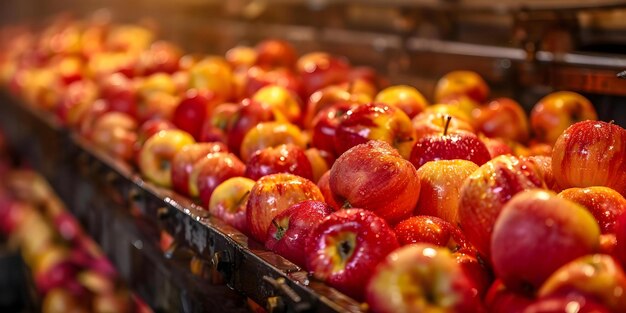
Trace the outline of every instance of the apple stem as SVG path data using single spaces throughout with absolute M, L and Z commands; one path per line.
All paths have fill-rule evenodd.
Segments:
M 452 116 L 448 115 L 445 122 L 443 135 L 446 136 L 448 131 L 449 126 L 452 118 Z
M 250 190 L 246 191 L 238 201 L 235 207 L 239 207 L 247 197 L 250 193 Z
M 348 209 L 352 208 L 352 205 L 347 201 L 349 200 L 346 200 L 341 207 L 341 209 Z
M 274 237 L 276 240 L 280 240 L 284 235 L 286 230 L 277 223 L 276 220 L 272 220 L 272 224 L 276 227 L 277 230 L 275 234 L 274 233 Z

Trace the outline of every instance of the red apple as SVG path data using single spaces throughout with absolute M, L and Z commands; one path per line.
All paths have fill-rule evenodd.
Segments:
M 557 192 L 561 192 L 561 188 L 558 185 L 552 171 L 552 158 L 549 156 L 531 156 L 524 158 L 527 161 L 532 165 L 537 173 L 542 179 L 550 190 Z
M 514 151 L 503 139 L 497 138 L 490 138 L 482 136 L 478 138 L 480 138 L 483 142 L 487 148 L 489 152 L 492 159 L 498 156 L 503 155 L 514 155 Z
M 583 96 L 577 93 L 569 91 L 560 91 L 549 94 L 537 102 L 531 111 L 530 118 L 531 127 L 536 139 L 549 144 L 554 144 L 562 133 L 571 125 L 578 122 L 588 120 L 597 120 L 598 116 L 591 102 Z
M 136 130 L 138 126 L 136 121 L 130 116 L 126 114 L 118 112 L 109 112 L 101 116 L 95 120 L 92 131 L 89 138 L 99 149 L 112 156 L 125 161 L 131 161 L 135 154 L 135 146 L 137 139 Z
M 208 205 L 208 209 L 211 215 L 219 218 L 244 233 L 248 233 L 246 217 L 246 208 L 250 192 L 255 183 L 253 180 L 242 177 L 234 177 L 226 180 L 217 186 L 212 194 Z
M 312 121 L 312 135 L 311 142 L 313 146 L 319 149 L 335 155 L 340 155 L 335 151 L 334 138 L 336 134 L 336 130 L 343 116 L 355 106 L 355 104 L 348 102 L 338 102 L 322 110 L 318 113 Z
M 174 190 L 184 195 L 189 195 L 190 185 L 195 182 L 190 182 L 190 177 L 194 164 L 199 160 L 209 154 L 216 152 L 227 152 L 228 150 L 224 143 L 218 142 L 212 142 L 210 143 L 196 143 L 185 146 L 178 152 L 174 156 L 171 163 L 171 176 L 172 186 Z
M 412 120 L 413 127 L 416 132 L 416 139 L 418 140 L 428 135 L 438 134 L 442 134 L 447 123 L 449 132 L 456 132 L 461 130 L 470 132 L 474 132 L 474 129 L 471 124 L 464 120 L 447 114 L 435 112 L 424 112 L 415 116 Z M 447 118 L 451 116 L 450 123 Z
M 56 108 L 56 113 L 61 122 L 62 123 L 70 127 L 76 127 L 80 122 L 84 114 L 89 110 L 89 106 L 97 99 L 98 95 L 97 87 L 91 80 L 78 80 L 68 85 L 64 92 L 62 93 Z
M 180 101 L 179 97 L 175 95 L 172 95 L 162 91 L 153 91 L 148 96 L 139 99 L 137 111 L 137 117 L 139 121 L 146 121 L 150 119 L 163 119 L 172 120 L 175 111 Z
M 559 197 L 570 200 L 579 204 L 588 209 L 596 219 L 600 227 L 603 234 L 614 233 L 616 221 L 621 214 L 626 211 L 626 199 L 620 194 L 611 188 L 605 187 L 588 187 L 586 188 L 571 188 L 561 191 L 558 195 Z
M 284 144 L 291 144 L 305 149 L 307 144 L 305 136 L 297 126 L 286 122 L 263 122 L 258 124 L 247 132 L 241 143 L 240 152 L 241 159 L 246 162 L 248 162 L 256 152 L 269 147 L 275 147 Z
M 475 163 L 465 160 L 441 160 L 428 162 L 422 166 L 417 170 L 417 174 L 420 180 L 420 194 L 418 202 L 415 209 L 415 213 L 419 215 L 428 215 L 438 217 L 454 225 L 459 223 L 458 213 L 461 187 L 466 178 L 479 168 Z
M 246 76 L 238 79 L 244 80 L 240 83 L 243 84 L 241 94 L 245 97 L 250 97 L 260 89 L 265 86 L 273 84 L 281 86 L 302 96 L 301 89 L 301 83 L 298 76 L 291 70 L 284 68 L 278 68 L 272 69 L 262 68 L 258 66 L 253 66 L 244 73 Z
M 559 185 L 564 188 L 577 187 L 606 186 L 613 189 L 626 197 L 626 175 L 621 174 L 626 172 L 626 130 L 614 124 L 598 121 L 583 121 L 568 127 L 558 138 L 553 150 L 552 159 L 552 167 L 554 175 Z
M 265 246 L 268 250 L 272 251 L 286 258 L 301 267 L 305 267 L 305 244 L 309 236 L 313 230 L 326 216 L 330 215 L 333 211 L 327 204 L 321 201 L 307 200 L 295 204 L 274 217 L 269 227 Z
M 325 87 L 347 81 L 350 68 L 348 61 L 342 58 L 335 57 L 325 52 L 314 52 L 303 55 L 298 59 L 296 69 L 302 80 L 303 90 L 306 95 L 309 95 Z
M 339 103 L 348 103 L 354 106 L 367 103 L 372 101 L 372 98 L 368 96 L 360 94 L 354 94 L 349 90 L 341 86 L 331 85 L 315 92 L 309 96 L 304 113 L 302 124 L 306 129 L 312 127 L 312 120 L 323 110 Z
M 427 162 L 441 160 L 450 160 L 461 159 L 471 161 L 479 166 L 482 165 L 491 159 L 489 152 L 484 144 L 472 133 L 466 132 L 448 133 L 448 126 L 446 125 L 442 134 L 430 135 L 423 137 L 417 141 L 411 151 L 409 161 L 418 169 Z M 452 117 L 448 117 L 448 123 Z
M 274 217 L 294 204 L 306 200 L 312 200 L 323 201 L 323 197 L 318 187 L 312 182 L 302 177 L 286 173 L 273 174 L 262 177 L 256 182 L 251 191 L 246 209 L 246 217 L 248 226 L 251 236 L 259 242 L 264 243 L 267 238 L 267 232 Z
M 174 157 L 184 146 L 195 143 L 193 137 L 184 131 L 173 129 L 171 130 L 163 130 L 152 136 L 147 140 L 140 150 L 138 162 L 139 168 L 143 176 L 158 185 L 169 188 L 172 184 L 171 177 L 171 161 Z
M 366 298 L 372 312 L 382 313 L 407 312 L 483 312 L 482 305 L 477 297 L 471 283 L 448 250 L 427 244 L 413 244 L 398 249 L 388 255 L 386 259 L 377 266 L 375 272 L 367 284 Z
M 337 203 L 333 194 L 330 188 L 330 169 L 322 175 L 317 183 L 317 185 L 321 192 L 323 196 L 325 202 L 335 210 L 339 210 L 342 209 L 342 204 Z
M 529 123 L 525 112 L 522 106 L 514 100 L 509 98 L 498 98 L 479 110 L 479 114 L 476 121 L 477 130 L 489 137 L 495 137 L 504 138 L 524 143 L 529 139 Z
M 257 53 L 256 64 L 263 67 L 270 68 L 283 67 L 293 69 L 297 60 L 297 53 L 294 47 L 289 43 L 285 41 L 277 39 L 267 39 L 259 43 L 254 47 Z
M 306 242 L 305 252 L 307 268 L 315 278 L 323 281 L 342 292 L 358 300 L 363 299 L 366 285 L 377 264 L 384 259 L 387 255 L 398 247 L 398 243 L 395 234 L 385 221 L 369 210 L 357 209 L 348 209 L 335 212 L 324 218 L 321 222 L 310 234 Z
M 261 123 L 275 120 L 274 114 L 269 105 L 248 99 L 244 99 L 240 104 L 237 110 L 230 119 L 227 129 L 227 142 L 228 146 L 231 151 L 239 152 L 241 144 L 247 132 L 258 124 Z
M 174 111 L 172 118 L 172 122 L 176 127 L 189 133 L 197 139 L 200 138 L 202 126 L 211 113 L 216 103 L 215 103 L 213 95 L 210 91 L 202 90 L 188 89 Z
M 602 304 L 611 309 L 612 312 L 622 312 L 626 311 L 626 280 L 626 275 L 621 267 L 617 264 L 613 258 L 607 255 L 597 254 L 593 255 L 586 255 L 576 259 L 564 265 L 552 273 L 542 286 L 538 293 L 539 297 L 544 297 L 573 291 L 596 299 Z
M 269 147 L 259 150 L 253 154 L 246 164 L 246 168 L 244 176 L 256 180 L 266 175 L 280 173 L 291 173 L 305 178 L 311 180 L 313 179 L 312 166 L 305 153 L 304 149 L 298 146 L 291 144 L 284 144 L 274 147 Z
M 198 141 L 203 142 L 209 142 L 216 141 L 227 142 L 227 137 L 226 133 L 231 119 L 235 114 L 239 108 L 239 105 L 234 103 L 222 103 L 215 106 L 208 119 L 205 120 L 201 127 Z
M 233 177 L 243 176 L 245 169 L 245 164 L 238 159 L 234 154 L 225 152 L 214 152 L 206 155 L 194 163 L 191 173 L 189 177 L 190 181 L 190 195 L 199 197 L 203 204 L 208 205 L 212 194 L 217 186 L 226 180 Z
M 559 198 L 552 192 L 536 189 L 522 192 L 516 195 L 504 205 L 494 225 L 491 240 L 491 257 L 496 275 L 510 288 L 514 290 L 532 290 L 540 287 L 545 280 L 557 269 L 568 262 L 586 254 L 595 252 L 599 245 L 600 229 L 594 218 L 584 207 L 565 199 Z
M 473 252 L 469 251 L 463 252 L 459 251 L 452 254 L 463 271 L 472 284 L 472 288 L 480 299 L 484 299 L 490 286 L 494 279 L 492 272 L 480 258 Z
M 406 159 L 408 159 L 415 142 L 415 133 L 413 129 L 411 121 L 405 113 L 393 106 L 377 103 L 370 103 L 357 106 L 346 113 L 342 118 L 336 130 L 335 143 L 336 153 L 341 154 L 355 146 L 371 140 L 380 140 L 386 142 L 399 151 L 400 155 Z
M 437 246 L 447 248 L 452 252 L 461 251 L 468 253 L 472 252 L 473 248 L 465 238 L 462 232 L 456 226 L 441 219 L 433 216 L 419 215 L 421 216 L 413 216 L 398 223 L 394 228 L 398 241 L 401 246 L 417 243 L 426 243 Z
M 440 103 L 445 103 L 446 98 L 466 96 L 478 103 L 484 103 L 489 96 L 490 91 L 488 85 L 479 74 L 471 71 L 453 71 L 448 73 L 438 80 L 435 89 L 435 102 Z
M 114 73 L 103 77 L 100 81 L 100 91 L 102 99 L 104 99 L 112 111 L 116 111 L 128 114 L 133 117 L 137 117 L 137 93 L 136 86 L 131 79 L 120 73 Z
M 519 192 L 527 189 L 538 188 L 545 188 L 544 183 L 528 162 L 510 155 L 505 155 L 497 157 L 486 163 L 473 173 L 465 180 L 461 189 L 458 215 L 461 227 L 467 238 L 478 250 L 487 261 L 490 257 L 490 242 L 494 225 L 503 205 Z
M 330 171 L 330 187 L 337 202 L 343 203 L 342 207 L 355 207 L 367 209 L 372 211 L 393 225 L 411 215 L 419 197 L 420 191 L 419 179 L 415 169 L 411 163 L 406 160 L 388 144 L 382 141 L 373 140 L 353 147 L 336 160 Z
M 179 47 L 169 42 L 163 41 L 158 41 L 151 44 L 147 50 L 142 51 L 139 57 L 136 71 L 139 76 L 147 76 L 161 72 L 171 74 L 175 72 L 179 69 L 179 62 L 182 56 L 182 52 Z
M 496 313 L 524 313 L 525 308 L 529 306 L 534 300 L 523 294 L 517 293 L 508 289 L 500 279 L 496 279 L 488 290 L 484 300 L 486 306 L 489 312 Z
M 418 90 L 413 87 L 405 85 L 395 85 L 382 90 L 377 94 L 374 101 L 376 102 L 383 103 L 395 106 L 405 112 L 409 118 L 413 118 L 424 110 L 429 104 L 422 94 Z

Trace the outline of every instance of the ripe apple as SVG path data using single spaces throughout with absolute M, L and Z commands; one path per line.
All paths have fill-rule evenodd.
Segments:
M 471 283 L 448 250 L 429 244 L 414 244 L 403 247 L 392 252 L 377 266 L 373 275 L 367 284 L 366 298 L 371 310 L 378 313 L 409 312 L 482 312 L 482 305 L 474 291 Z
M 346 59 L 333 56 L 324 52 L 313 52 L 301 56 L 298 60 L 296 66 L 297 72 L 301 78 L 303 87 L 303 91 L 305 95 L 309 95 L 327 86 L 338 84 L 347 81 L 350 69 L 349 63 Z
M 598 223 L 603 234 L 614 233 L 616 221 L 621 214 L 626 211 L 626 199 L 620 194 L 611 188 L 596 186 L 597 187 L 577 188 L 571 188 L 561 191 L 558 195 L 559 197 L 570 200 L 579 204 L 586 208 L 594 217 Z
M 97 147 L 106 153 L 121 160 L 127 161 L 131 161 L 136 153 L 134 149 L 137 139 L 136 131 L 138 127 L 137 122 L 130 116 L 124 113 L 116 112 L 109 112 L 101 116 L 95 120 L 93 128 L 89 138 Z
M 201 127 L 198 141 L 203 142 L 211 142 L 216 141 L 227 142 L 227 137 L 226 133 L 231 119 L 235 114 L 239 108 L 238 104 L 225 102 L 225 103 L 217 104 L 212 111 L 209 116 L 204 122 Z
M 178 152 L 174 156 L 171 162 L 171 176 L 172 186 L 174 190 L 184 195 L 189 195 L 190 185 L 196 183 L 190 181 L 191 173 L 195 163 L 210 153 L 221 152 L 227 152 L 228 150 L 224 143 L 218 142 L 213 142 L 209 143 L 196 143 L 185 146 Z
M 379 92 L 375 97 L 374 102 L 383 103 L 395 106 L 405 112 L 409 118 L 412 118 L 423 111 L 429 104 L 422 94 L 414 87 L 405 85 L 398 85 L 394 86 L 388 87 Z
M 137 132 L 137 144 L 135 145 L 135 149 L 138 160 L 139 153 L 144 144 L 149 138 L 163 130 L 177 129 L 169 120 L 160 118 L 156 118 L 143 122 L 139 128 Z
M 148 49 L 144 50 L 140 53 L 136 68 L 136 71 L 139 76 L 147 76 L 161 72 L 171 74 L 179 70 L 179 63 L 182 56 L 182 52 L 179 47 L 178 47 L 172 43 L 164 41 L 156 41 L 150 45 Z
M 491 138 L 480 135 L 479 139 L 480 138 L 487 148 L 489 152 L 492 159 L 498 156 L 503 155 L 515 155 L 513 150 L 506 141 L 500 138 Z
M 294 204 L 306 200 L 312 200 L 323 201 L 324 199 L 318 187 L 312 182 L 306 179 L 296 175 L 285 173 L 273 174 L 262 177 L 256 182 L 251 191 L 246 209 L 246 218 L 250 235 L 256 240 L 261 243 L 265 242 L 268 230 L 274 217 Z
M 335 143 L 336 153 L 341 154 L 355 146 L 371 140 L 379 140 L 384 141 L 399 151 L 400 155 L 408 160 L 415 141 L 415 133 L 413 129 L 411 121 L 405 113 L 399 109 L 389 105 L 378 103 L 369 103 L 360 105 L 350 110 L 343 116 L 336 130 Z
M 428 135 L 419 139 L 412 148 L 409 160 L 418 169 L 427 162 L 441 160 L 450 160 L 461 159 L 471 161 L 479 166 L 482 165 L 491 159 L 489 152 L 486 147 L 474 133 L 464 132 L 448 133 L 448 125 L 452 117 L 448 116 L 447 123 L 442 134 L 438 134 Z
M 484 103 L 489 96 L 490 91 L 487 84 L 480 75 L 472 71 L 453 71 L 448 73 L 438 80 L 435 89 L 435 102 L 440 103 L 444 103 L 445 99 L 448 98 L 462 96 L 466 96 L 479 103 Z
M 330 188 L 330 169 L 322 175 L 317 183 L 317 185 L 323 195 L 324 201 L 336 211 L 342 209 L 342 204 L 337 203 L 334 195 Z
M 64 92 L 60 96 L 59 102 L 56 108 L 56 114 L 62 124 L 72 127 L 76 127 L 85 113 L 89 110 L 89 106 L 98 98 L 98 90 L 96 85 L 90 80 L 78 80 L 68 85 Z
M 398 223 L 394 228 L 398 241 L 401 246 L 417 243 L 426 243 L 437 246 L 447 248 L 452 252 L 462 251 L 470 254 L 474 249 L 465 238 L 462 232 L 454 225 L 436 217 L 424 215 L 413 216 Z
M 405 159 L 387 143 L 382 141 L 372 140 L 363 144 L 357 145 L 347 151 L 336 160 L 330 171 L 330 187 L 337 203 L 343 203 L 342 207 L 354 207 L 367 209 L 372 211 L 393 225 L 411 215 L 419 198 L 420 190 L 419 178 L 413 165 Z
M 244 177 L 234 177 L 226 180 L 217 186 L 210 198 L 208 209 L 211 215 L 219 218 L 244 233 L 248 233 L 246 218 L 246 209 L 248 198 L 255 181 Z
M 205 90 L 188 89 L 185 93 L 173 112 L 172 121 L 176 127 L 189 133 L 198 141 L 201 136 L 202 126 L 213 110 L 216 103 L 212 92 Z
M 308 97 L 308 101 L 306 104 L 302 125 L 306 128 L 312 127 L 313 120 L 321 111 L 338 103 L 349 103 L 355 106 L 359 104 L 364 104 L 372 101 L 371 97 L 361 94 L 354 94 L 344 87 L 336 85 L 331 85 L 315 92 Z
M 424 113 L 438 113 L 446 115 L 449 115 L 469 123 L 473 128 L 477 127 L 474 125 L 475 119 L 473 115 L 465 109 L 458 105 L 454 104 L 450 104 L 438 103 L 439 104 L 430 105 L 424 109 Z
M 499 98 L 492 101 L 486 106 L 481 108 L 476 120 L 477 130 L 489 137 L 497 137 L 512 140 L 523 143 L 527 141 L 529 137 L 529 123 L 525 112 L 522 106 L 514 100 L 509 98 Z
M 305 154 L 311 165 L 312 169 L 312 181 L 317 183 L 323 174 L 330 170 L 330 164 L 334 164 L 334 157 L 327 152 L 316 148 L 309 148 L 305 150 Z
M 191 135 L 183 131 L 174 129 L 163 130 L 150 137 L 141 148 L 139 155 L 138 165 L 141 172 L 144 177 L 158 185 L 165 187 L 171 187 L 172 183 L 170 171 L 171 171 L 171 161 L 174 157 L 184 146 L 195 143 L 195 141 Z
M 598 116 L 591 102 L 583 96 L 577 93 L 569 91 L 559 91 L 547 95 L 537 102 L 531 111 L 530 118 L 531 128 L 537 140 L 550 144 L 554 144 L 562 133 L 571 125 L 578 122 L 588 120 L 597 120 Z
M 470 281 L 475 292 L 480 299 L 484 299 L 490 286 L 494 279 L 492 271 L 476 254 L 474 249 L 470 251 L 458 251 L 452 254 L 466 276 Z
M 532 165 L 537 173 L 545 183 L 548 189 L 559 193 L 562 189 L 558 185 L 552 171 L 552 160 L 551 156 L 544 156 L 537 155 L 523 158 Z
M 243 99 L 239 105 L 239 107 L 230 119 L 229 124 L 226 129 L 227 139 L 227 143 L 230 151 L 239 152 L 241 144 L 248 131 L 260 123 L 276 120 L 270 106 L 266 104 L 248 99 Z
M 623 290 L 626 290 L 626 275 L 618 263 L 611 257 L 607 255 L 597 254 L 589 254 L 573 260 L 554 271 L 541 287 L 537 294 L 541 297 L 544 297 L 574 291 L 591 297 L 598 300 L 601 304 L 605 305 L 614 312 L 624 312 L 626 309 L 626 295 Z
M 244 85 L 238 87 L 244 90 L 240 90 L 241 96 L 250 97 L 260 89 L 265 86 L 273 84 L 281 86 L 296 93 L 302 97 L 301 87 L 301 83 L 298 76 L 291 70 L 284 68 L 276 68 L 272 69 L 262 68 L 258 66 L 254 66 L 245 71 L 245 77 L 234 76 L 243 81 L 241 83 Z M 238 75 L 243 75 L 242 73 L 238 73 Z
M 199 197 L 203 204 L 208 205 L 212 194 L 217 186 L 227 179 L 234 177 L 243 176 L 245 169 L 245 164 L 238 159 L 234 154 L 225 152 L 214 152 L 206 155 L 194 163 L 191 173 L 189 177 L 190 181 L 189 194 L 194 197 Z
M 564 188 L 577 187 L 606 186 L 613 189 L 626 197 L 626 175 L 621 174 L 626 172 L 626 130 L 614 124 L 600 121 L 583 121 L 568 127 L 559 137 L 554 147 L 552 157 L 552 167 L 554 175 L 559 185 Z
M 268 39 L 258 43 L 255 48 L 257 54 L 256 61 L 256 65 L 268 68 L 284 67 L 289 69 L 294 68 L 297 61 L 297 53 L 294 47 L 289 43 L 285 41 L 277 39 Z
M 312 166 L 306 155 L 305 150 L 298 146 L 291 144 L 284 144 L 274 147 L 267 147 L 255 152 L 247 162 L 244 176 L 256 180 L 266 175 L 280 173 L 289 173 L 300 176 L 307 179 L 312 180 L 313 176 Z
M 438 217 L 454 225 L 459 223 L 458 213 L 461 187 L 466 178 L 479 168 L 475 163 L 465 160 L 440 160 L 428 162 L 419 168 L 417 172 L 420 182 L 420 194 L 418 202 L 415 209 L 415 214 L 422 215 L 428 215 Z
M 64 288 L 54 288 L 44 295 L 42 302 L 42 312 L 48 313 L 57 312 L 85 313 L 90 311 L 80 298 L 80 297 L 74 295 L 68 290 Z
M 256 62 L 257 57 L 257 53 L 255 49 L 251 47 L 238 45 L 230 49 L 225 53 L 225 57 L 226 61 L 230 64 L 233 69 L 242 68 L 249 68 L 253 66 Z
M 175 111 L 180 101 L 179 97 L 175 95 L 172 95 L 162 91 L 155 91 L 150 93 L 147 97 L 140 98 L 137 109 L 137 119 L 142 122 L 151 119 L 161 118 L 163 119 L 172 120 Z
M 252 95 L 252 100 L 258 101 L 266 104 L 270 106 L 277 120 L 286 121 L 293 123 L 297 123 L 301 118 L 301 101 L 295 93 L 280 85 L 268 85 L 261 88 Z
M 189 87 L 193 89 L 204 90 L 210 91 L 214 94 L 214 98 L 217 103 L 228 101 L 232 97 L 234 92 L 233 79 L 233 73 L 229 64 L 222 57 L 211 56 L 213 57 L 208 57 L 194 64 L 189 70 Z
M 586 254 L 595 252 L 599 245 L 600 229 L 593 216 L 583 207 L 571 201 L 557 197 L 555 193 L 543 190 L 534 189 L 520 192 L 504 205 L 493 227 L 493 233 L 491 239 L 491 257 L 496 275 L 510 288 L 514 290 L 532 290 L 540 287 L 543 283 L 553 272 L 566 263 Z
M 507 288 L 503 282 L 500 279 L 496 279 L 489 288 L 484 299 L 485 305 L 490 313 L 524 313 L 525 308 L 533 303 L 533 299 L 525 294 L 517 293 Z
M 312 135 L 311 142 L 312 146 L 324 151 L 326 151 L 334 156 L 340 155 L 335 151 L 334 138 L 335 137 L 337 128 L 343 116 L 355 106 L 353 103 L 340 101 L 332 105 L 321 110 L 312 121 Z
M 282 144 L 292 144 L 302 148 L 306 148 L 307 143 L 304 135 L 298 127 L 292 124 L 285 122 L 263 122 L 258 124 L 247 132 L 241 143 L 240 152 L 241 159 L 245 162 L 248 162 L 256 152 L 265 148 L 278 146 Z
M 305 245 L 306 266 L 315 278 L 325 282 L 342 292 L 358 300 L 363 300 L 366 285 L 378 263 L 399 246 L 395 234 L 385 221 L 369 210 L 357 209 L 348 209 L 335 212 L 325 217 L 317 227 L 310 233 Z
M 478 250 L 483 257 L 488 261 L 490 257 L 490 242 L 494 225 L 503 205 L 519 192 L 527 189 L 538 188 L 546 188 L 544 183 L 528 162 L 511 155 L 506 155 L 497 157 L 483 165 L 465 180 L 461 188 L 458 216 L 460 221 L 460 225 L 467 238 Z
M 112 111 L 116 111 L 128 114 L 133 117 L 137 117 L 137 93 L 136 84 L 124 75 L 120 73 L 113 73 L 102 78 L 99 83 L 100 89 L 100 95 L 102 99 L 104 99 Z
M 301 267 L 305 266 L 306 259 L 304 254 L 306 241 L 313 230 L 326 216 L 330 215 L 333 211 L 327 204 L 321 201 L 307 200 L 292 205 L 287 209 L 277 215 L 272 221 L 269 227 L 265 247 L 269 250 L 274 252 L 286 258 Z
M 428 135 L 439 134 L 443 134 L 446 123 L 448 126 L 448 131 L 451 132 L 463 131 L 474 132 L 474 129 L 471 124 L 462 119 L 442 113 L 432 112 L 424 112 L 415 116 L 412 120 L 413 127 L 416 133 L 416 139 L 418 140 Z M 450 121 L 448 123 L 448 117 L 451 117 Z

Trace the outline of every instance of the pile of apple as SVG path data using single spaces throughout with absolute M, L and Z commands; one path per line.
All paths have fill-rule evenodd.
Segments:
M 314 276 L 359 301 L 365 301 L 374 312 L 626 312 L 626 129 L 599 120 L 592 104 L 580 94 L 565 91 L 548 94 L 534 106 L 529 119 L 520 104 L 509 98 L 490 99 L 489 87 L 477 73 L 457 70 L 442 77 L 437 83 L 432 106 L 417 89 L 406 85 L 389 86 L 371 68 L 351 66 L 346 59 L 318 51 L 299 56 L 288 42 L 268 39 L 253 47 L 236 46 L 222 56 L 186 55 L 172 43 L 154 40 L 155 35 L 144 27 L 127 25 L 119 26 L 98 19 L 82 22 L 61 19 L 38 34 L 14 30 L 0 58 L 0 74 L 11 91 L 32 106 L 55 113 L 60 122 L 93 142 L 95 146 L 115 157 L 133 163 L 148 181 L 198 200 L 207 211 L 310 272 Z

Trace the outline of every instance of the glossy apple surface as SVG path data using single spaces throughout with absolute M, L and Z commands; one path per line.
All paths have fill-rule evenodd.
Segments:
M 416 88 L 405 85 L 397 85 L 388 87 L 380 91 L 376 96 L 374 100 L 375 102 L 389 104 L 397 107 L 407 114 L 408 118 L 412 118 L 423 111 L 429 104 L 425 98 Z
M 420 215 L 428 215 L 438 217 L 456 226 L 459 222 L 458 215 L 461 187 L 467 177 L 479 168 L 475 163 L 465 160 L 440 160 L 426 163 L 417 170 L 417 174 L 420 180 L 420 194 L 418 202 L 415 209 L 415 214 Z
M 298 146 L 291 144 L 284 144 L 276 147 L 269 147 L 259 150 L 253 154 L 246 164 L 246 168 L 244 176 L 256 180 L 266 175 L 280 173 L 290 173 L 313 181 L 313 172 L 311 163 L 307 157 L 304 149 Z
M 370 210 L 386 220 L 392 225 L 410 216 L 418 200 L 420 192 L 419 178 L 414 167 L 386 142 L 373 140 L 366 143 L 355 146 L 339 157 L 333 165 L 330 171 L 330 187 L 336 201 L 344 207 L 356 207 Z
M 447 248 L 452 252 L 461 251 L 472 253 L 473 248 L 466 239 L 462 232 L 454 225 L 436 217 L 423 215 L 413 216 L 398 223 L 394 228 L 398 241 L 401 246 L 417 243 L 426 243 Z
M 274 218 L 268 230 L 267 239 L 264 244 L 266 248 L 286 258 L 299 266 L 304 267 L 306 259 L 304 253 L 306 240 L 312 231 L 326 216 L 330 215 L 334 211 L 327 204 L 321 201 L 307 200 L 295 204 L 279 214 Z
M 172 183 L 171 178 L 171 161 L 174 157 L 184 146 L 195 143 L 195 141 L 192 136 L 185 132 L 176 129 L 170 130 L 162 130 L 149 138 L 142 147 L 140 151 L 138 164 L 141 172 L 144 177 L 158 185 L 165 187 L 171 187 Z
M 446 124 L 448 125 L 448 132 L 456 132 L 462 130 L 474 133 L 474 127 L 468 122 L 453 116 L 448 123 L 448 118 L 450 115 L 444 113 L 432 112 L 424 112 L 417 115 L 411 120 L 416 133 L 416 139 L 418 140 L 428 135 L 443 134 Z
M 198 141 L 201 135 L 202 126 L 211 113 L 216 103 L 212 92 L 205 90 L 188 89 L 173 112 L 172 121 L 176 127 L 189 133 Z
M 506 203 L 496 221 L 491 239 L 491 257 L 496 275 L 510 288 L 514 290 L 532 290 L 540 287 L 547 278 L 556 270 L 563 265 L 583 255 L 595 252 L 599 245 L 600 229 L 593 216 L 583 207 L 571 201 L 557 197 L 555 193 L 536 189 L 520 192 Z
M 260 102 L 247 99 L 243 99 L 238 108 L 232 116 L 226 129 L 227 143 L 230 151 L 240 151 L 240 147 L 243 140 L 248 131 L 260 123 L 276 120 L 270 106 Z
M 188 145 L 182 148 L 174 157 L 171 164 L 171 176 L 172 186 L 174 190 L 184 195 L 189 195 L 190 183 L 190 177 L 193 167 L 196 162 L 210 153 L 219 152 L 227 152 L 227 148 L 226 145 L 220 142 L 213 142 L 211 143 L 197 143 Z
M 571 188 L 561 191 L 558 195 L 559 197 L 573 201 L 583 206 L 589 210 L 597 221 L 603 234 L 614 233 L 617 219 L 622 213 L 626 211 L 626 199 L 614 190 L 607 187 L 597 187 L 577 188 Z
M 204 156 L 196 162 L 194 164 L 189 178 L 192 184 L 195 182 L 195 186 L 190 186 L 190 195 L 199 197 L 203 204 L 209 204 L 211 196 L 217 186 L 227 179 L 234 177 L 243 176 L 245 169 L 245 164 L 237 158 L 234 154 L 225 152 L 214 152 Z M 197 194 L 195 193 L 197 189 Z
M 256 152 L 265 148 L 278 146 L 284 144 L 291 144 L 304 149 L 307 144 L 306 138 L 301 130 L 293 124 L 285 122 L 264 122 L 256 125 L 247 132 L 241 143 L 240 152 L 241 159 L 245 162 L 248 162 Z
M 476 120 L 477 129 L 488 137 L 496 137 L 509 139 L 524 143 L 529 139 L 530 130 L 527 116 L 522 106 L 514 100 L 509 98 L 499 98 L 490 102 L 487 106 L 480 109 L 478 116 Z
M 277 120 L 286 121 L 293 123 L 298 123 L 301 119 L 302 111 L 300 102 L 301 102 L 297 94 L 282 86 L 278 85 L 270 85 L 263 87 L 257 91 L 251 96 L 252 100 L 264 103 L 271 107 Z
M 545 188 L 544 183 L 528 162 L 510 155 L 497 157 L 486 163 L 468 177 L 461 188 L 461 196 L 459 204 L 459 213 L 460 225 L 467 238 L 488 261 L 490 257 L 490 242 L 494 224 L 503 207 L 514 195 L 523 190 L 535 188 Z
M 626 176 L 620 173 L 626 173 L 626 130 L 614 124 L 600 121 L 583 121 L 568 127 L 558 138 L 553 150 L 552 159 L 552 167 L 554 175 L 559 185 L 564 188 L 577 187 L 607 186 L 626 196 Z
M 490 91 L 488 85 L 480 75 L 475 72 L 469 71 L 453 71 L 448 73 L 438 80 L 435 89 L 435 101 L 438 103 L 444 103 L 446 98 L 466 96 L 479 103 L 484 103 L 489 96 Z
M 348 209 L 335 212 L 327 216 L 311 233 L 306 243 L 305 251 L 307 268 L 315 278 L 323 281 L 342 292 L 358 300 L 363 299 L 365 287 L 377 264 L 384 259 L 387 255 L 398 247 L 398 243 L 395 234 L 385 221 L 368 210 L 358 209 Z
M 246 210 L 246 218 L 251 236 L 259 242 L 264 243 L 267 238 L 267 231 L 271 224 L 271 221 L 279 214 L 294 204 L 306 200 L 310 200 L 323 201 L 323 197 L 318 187 L 312 182 L 306 179 L 296 175 L 285 173 L 273 174 L 262 177 L 255 183 L 250 193 Z
M 473 291 L 471 283 L 453 257 L 446 249 L 427 244 L 414 244 L 397 249 L 390 254 L 378 265 L 374 274 L 367 285 L 366 297 L 372 311 L 380 313 L 405 312 L 482 312 L 481 305 Z
M 234 177 L 226 180 L 217 186 L 212 194 L 208 206 L 210 214 L 219 218 L 244 233 L 247 233 L 246 210 L 247 203 L 250 192 L 255 183 L 253 180 L 242 177 Z
M 130 161 L 133 159 L 135 152 L 134 148 L 137 140 L 137 136 L 136 131 L 138 127 L 137 123 L 133 118 L 126 114 L 118 112 L 110 112 L 104 114 L 95 120 L 90 138 L 95 145 L 110 155 L 125 161 Z

